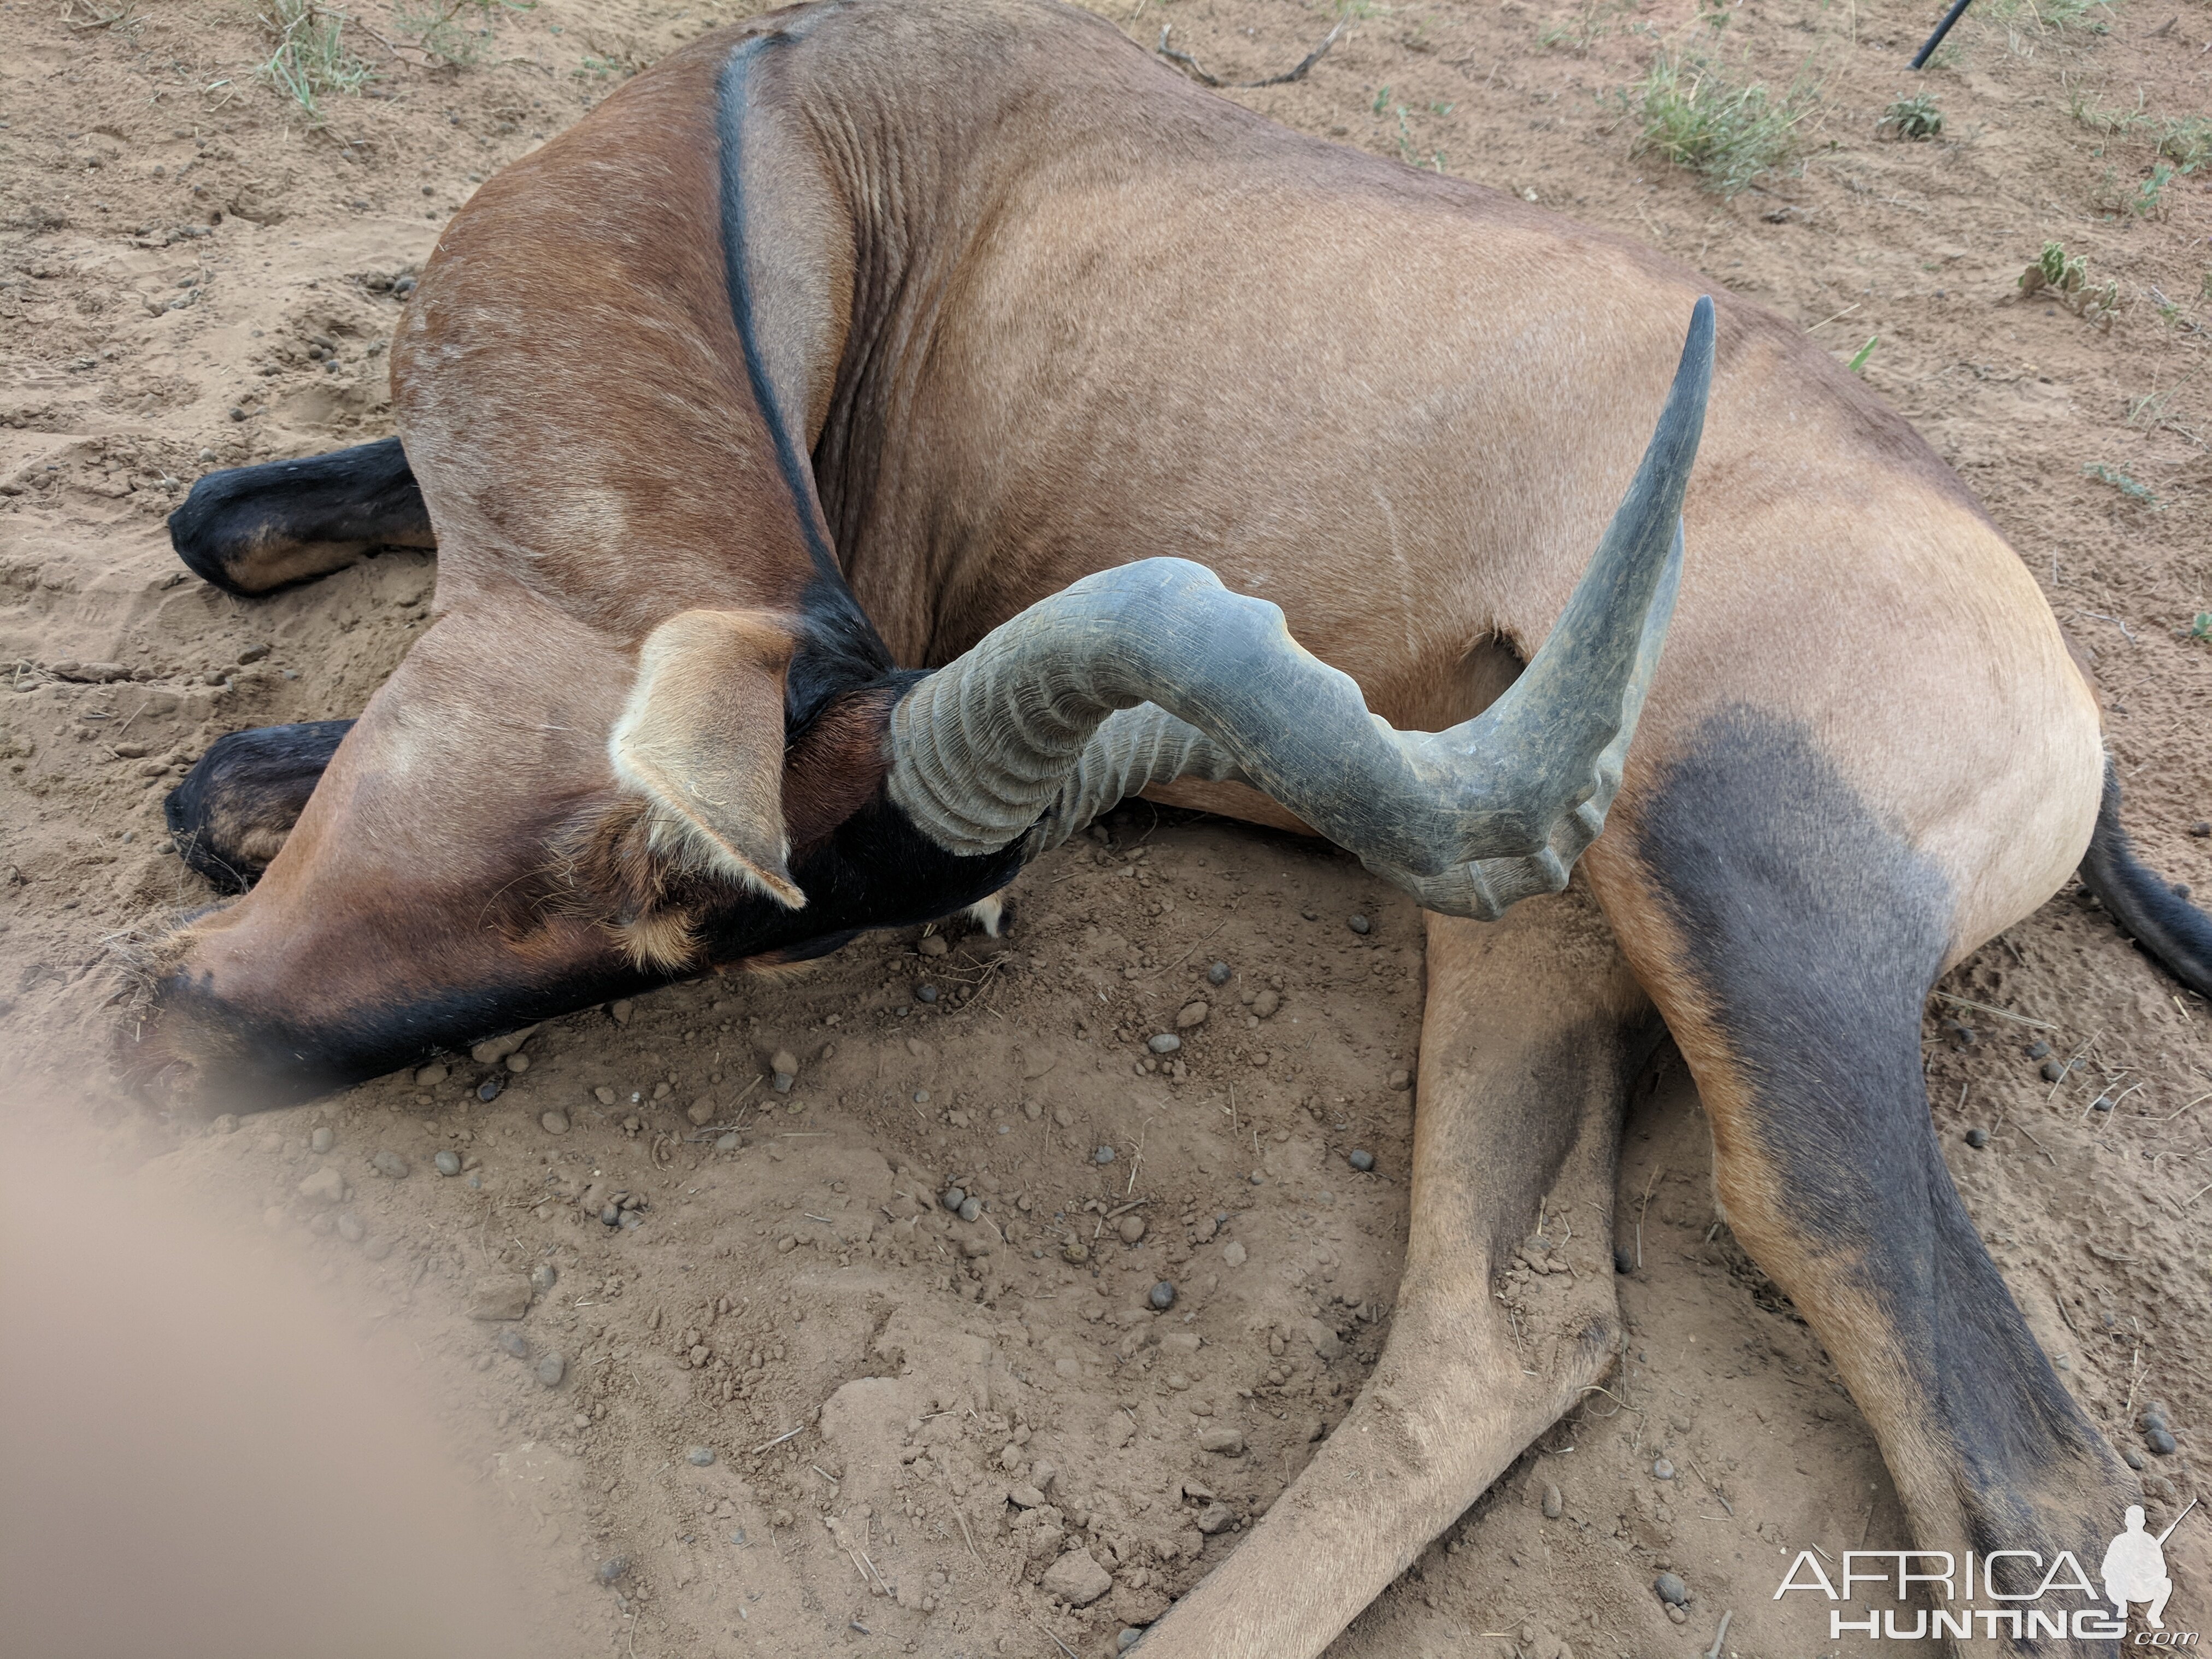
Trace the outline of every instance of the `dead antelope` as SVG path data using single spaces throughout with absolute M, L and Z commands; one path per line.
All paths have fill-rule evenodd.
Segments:
M 1610 1212 L 1625 1086 L 1664 1030 L 1688 1060 L 1712 1122 L 1718 1193 L 1737 1237 L 1811 1321 L 1878 1435 L 1922 1547 L 2100 1549 L 2138 1487 L 2039 1352 L 1952 1187 L 1931 1129 L 1917 1042 L 1934 979 L 2081 870 L 2125 926 L 2199 990 L 2212 990 L 2212 926 L 2133 861 L 2118 823 L 2094 699 L 2023 563 L 1928 447 L 1794 325 L 1641 247 L 1482 189 L 1303 138 L 1192 86 L 1089 15 L 1033 0 L 860 0 L 781 14 L 695 41 L 483 188 L 445 231 L 393 343 L 398 441 L 203 479 L 173 526 L 192 568 L 245 594 L 319 574 L 383 542 L 437 546 L 436 619 L 341 741 L 252 732 L 225 740 L 174 803 L 179 834 L 259 884 L 174 934 L 130 1068 L 156 1094 L 185 1103 L 286 1100 L 713 963 L 788 960 L 988 897 L 1030 859 L 1127 792 L 1328 834 L 1431 908 L 1411 1233 L 1391 1341 L 1363 1399 L 1275 1510 L 1146 1639 L 1156 1656 L 1311 1656 L 1612 1364 L 1621 1331 L 1609 1281 L 1572 1286 L 1547 1370 L 1526 1375 L 1488 1287 L 1545 1205 Z

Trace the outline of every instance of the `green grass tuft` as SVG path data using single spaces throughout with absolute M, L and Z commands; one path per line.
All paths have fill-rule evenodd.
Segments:
M 1802 76 L 1779 98 L 1761 83 L 1735 84 L 1713 60 L 1692 52 L 1662 51 L 1644 78 L 1623 92 L 1621 100 L 1642 124 L 1634 145 L 1635 153 L 1656 152 L 1672 163 L 1698 173 L 1713 192 L 1729 198 L 1787 162 L 1798 147 L 1800 127 L 1820 100 L 1817 83 Z
M 1930 94 L 1919 93 L 1893 101 L 1878 125 L 1877 131 L 1887 131 L 1905 140 L 1931 139 L 1943 131 L 1944 117 Z
M 325 121 L 320 100 L 329 94 L 356 94 L 374 77 L 368 65 L 347 50 L 343 33 L 347 19 L 344 13 L 320 6 L 313 0 L 274 0 L 273 9 L 258 19 L 276 41 L 270 56 L 254 68 L 256 76 L 298 104 L 313 125 Z

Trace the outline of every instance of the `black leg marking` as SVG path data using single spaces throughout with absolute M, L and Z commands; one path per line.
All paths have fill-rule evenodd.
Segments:
M 337 720 L 260 728 L 231 733 L 217 740 L 163 804 L 167 824 L 184 861 L 226 892 L 243 892 L 256 881 L 283 844 L 343 738 L 355 722 Z
M 240 595 L 258 594 L 336 570 L 375 545 L 434 548 L 434 538 L 422 495 L 398 439 L 394 438 L 318 457 L 218 471 L 202 477 L 168 521 L 173 547 L 187 566 L 210 583 Z
M 1741 708 L 1714 717 L 1662 780 L 1639 824 L 1640 853 L 1659 884 L 1747 1105 L 1714 1106 L 1717 1181 L 1739 1236 L 1811 1319 L 1853 1382 L 1923 1536 L 2039 1549 L 2100 1547 L 2131 1481 L 2063 1388 L 2028 1330 L 1954 1187 L 1935 1137 L 1919 1062 L 1920 1013 L 1946 948 L 1953 898 L 1944 877 L 1870 811 L 1803 728 Z

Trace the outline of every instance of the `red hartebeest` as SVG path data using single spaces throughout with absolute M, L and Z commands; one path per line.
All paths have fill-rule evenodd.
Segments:
M 714 962 L 786 959 L 986 896 L 1030 855 L 1125 790 L 1325 830 L 1432 907 L 1410 1243 L 1390 1345 L 1353 1415 L 1251 1535 L 1146 1639 L 1162 1656 L 1312 1655 L 1609 1364 L 1620 1328 L 1609 1285 L 1566 1294 L 1552 1369 L 1525 1374 L 1488 1286 L 1544 1203 L 1609 1209 L 1624 1086 L 1664 1023 L 1693 1070 L 1713 1125 L 1718 1194 L 1740 1240 L 1812 1322 L 1875 1431 L 1923 1547 L 2100 1547 L 2136 1485 L 2038 1351 L 1955 1194 L 1932 1135 L 1917 1048 L 1932 981 L 2081 868 L 2125 923 L 2198 989 L 2212 988 L 2212 928 L 2128 855 L 2091 693 L 2023 563 L 1923 442 L 1791 324 L 1727 295 L 1705 322 L 1690 270 L 1494 192 L 1300 137 L 1180 80 L 1092 17 L 1036 0 L 854 0 L 773 15 L 694 42 L 483 189 L 446 230 L 394 341 L 397 441 L 205 479 L 174 521 L 179 550 L 209 579 L 248 593 L 319 574 L 383 541 L 437 545 L 436 621 L 346 734 L 242 733 L 212 752 L 173 808 L 203 854 L 267 870 L 252 892 L 174 934 L 131 1067 L 173 1098 L 289 1097 Z M 1710 352 L 1711 402 L 1693 483 L 1682 490 Z

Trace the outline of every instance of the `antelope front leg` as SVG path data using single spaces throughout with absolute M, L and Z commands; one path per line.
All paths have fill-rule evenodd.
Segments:
M 1392 1331 L 1382 1358 L 1351 1413 L 1234 1553 L 1181 1601 L 1143 1639 L 1146 1659 L 1305 1659 L 1318 1653 L 1613 1363 L 1619 1331 L 1609 1225 L 1620 1115 L 1631 1074 L 1646 1050 L 1653 1018 L 1595 908 L 1579 889 L 1525 902 L 1497 924 L 1428 918 L 1429 980 L 1416 1113 L 1411 1232 Z M 1564 1261 L 1514 1310 L 1492 1294 L 1496 1279 L 1536 1229 L 1541 1204 L 1552 1261 Z

